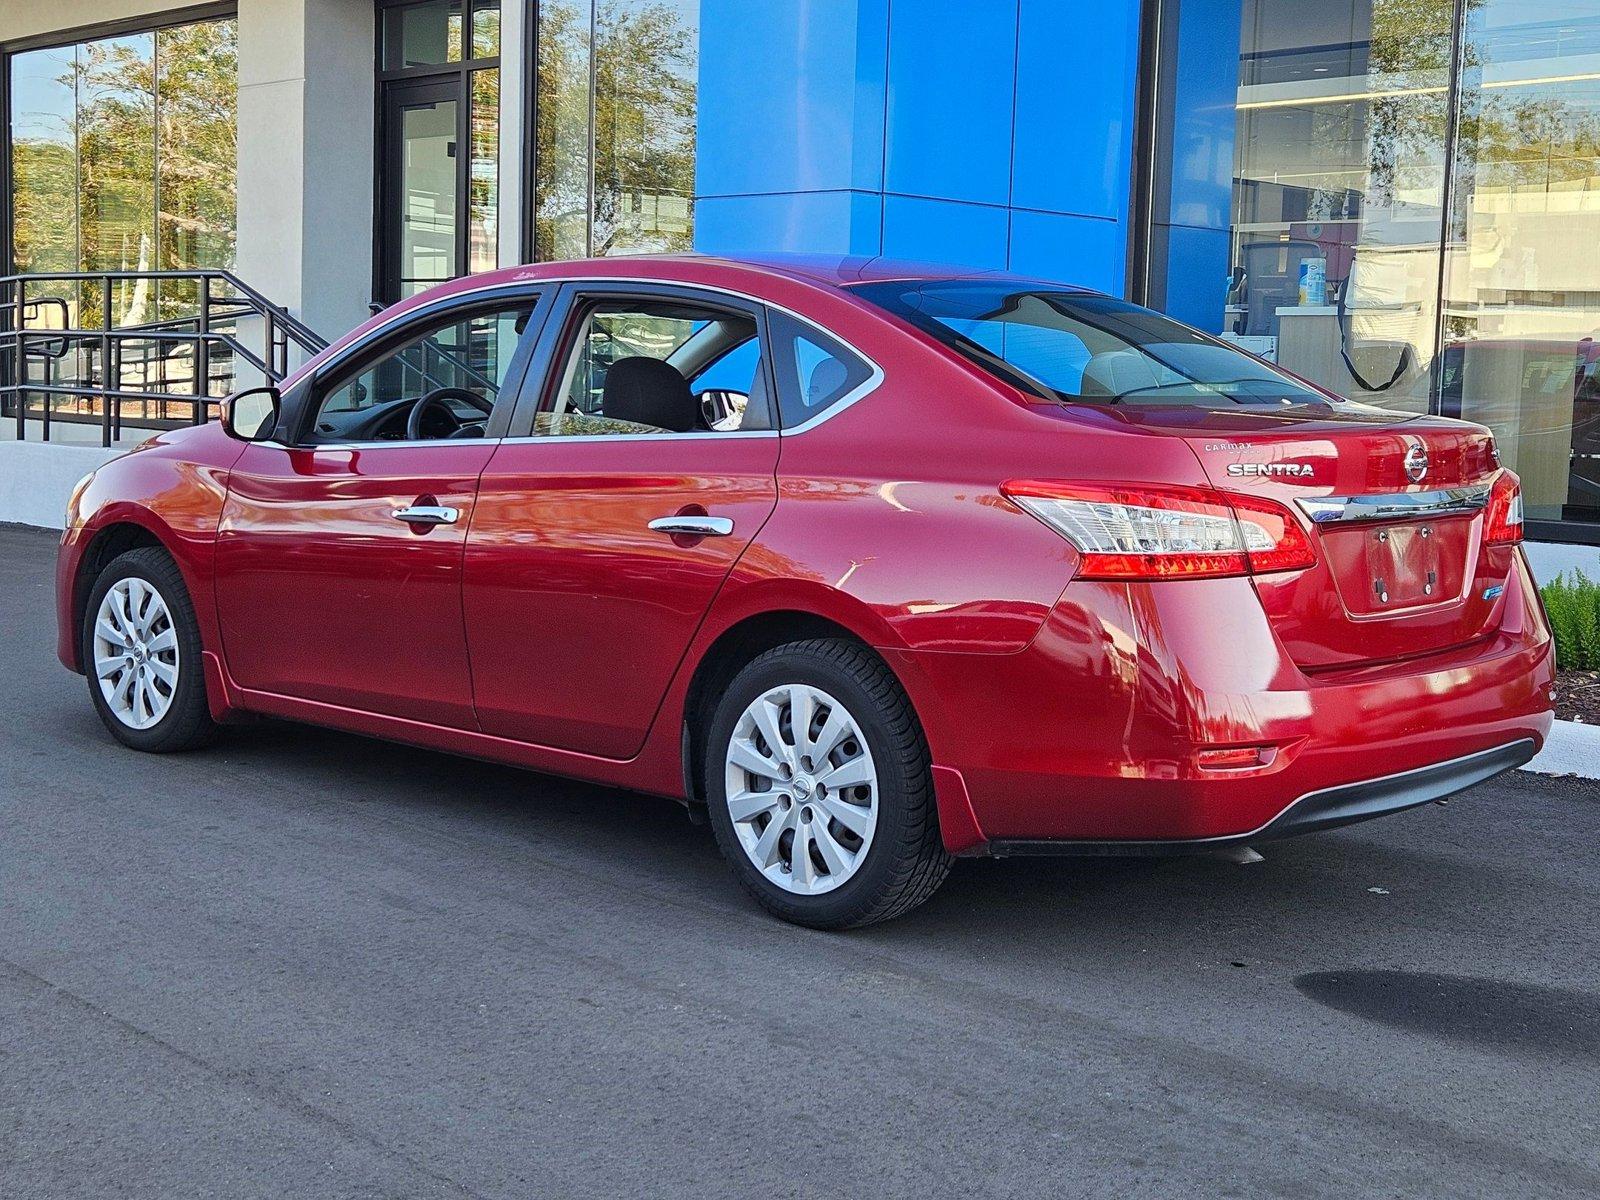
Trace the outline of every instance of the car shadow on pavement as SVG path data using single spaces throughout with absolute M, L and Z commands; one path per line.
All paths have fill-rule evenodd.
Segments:
M 1459 910 L 1466 902 L 1462 864 L 1418 837 L 1428 821 L 1449 821 L 1454 814 L 1431 808 L 1356 830 L 1344 830 L 1261 846 L 1267 861 L 1243 866 L 1214 856 L 958 859 L 944 887 L 924 907 L 889 924 L 850 935 L 881 944 L 936 939 L 955 946 L 968 939 L 990 948 L 1026 941 L 1032 954 L 1086 954 L 1112 959 L 1159 950 L 1210 949 L 1223 962 L 1269 958 L 1280 952 L 1306 963 L 1309 949 L 1353 936 L 1384 937 L 1399 913 L 1408 921 Z M 729 877 L 707 828 L 690 823 L 682 806 L 664 799 L 306 726 L 263 721 L 228 733 L 227 753 L 271 769 L 273 762 L 293 759 L 297 782 L 332 800 L 381 806 L 574 856 L 632 887 L 642 882 L 630 874 L 643 868 L 654 882 L 703 905 L 757 912 Z M 1470 887 L 1481 892 L 1494 863 L 1474 862 Z
M 1336 1010 L 1405 1031 L 1443 1037 L 1481 1047 L 1558 1060 L 1600 1057 L 1600 996 L 1568 989 L 1451 974 L 1393 970 L 1347 970 L 1309 973 L 1296 978 L 1295 985 L 1305 996 Z

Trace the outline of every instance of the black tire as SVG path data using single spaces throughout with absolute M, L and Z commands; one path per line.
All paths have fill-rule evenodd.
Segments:
M 704 733 L 705 793 L 716 841 L 741 885 L 768 911 L 790 922 L 818 929 L 841 930 L 895 918 L 928 899 L 943 881 L 952 864 L 941 840 L 927 744 L 920 724 L 907 696 L 882 660 L 864 646 L 842 639 L 817 639 L 785 644 L 763 653 L 746 665 L 726 689 Z M 878 818 L 871 842 L 854 874 L 833 890 L 815 895 L 799 895 L 776 885 L 759 871 L 741 844 L 726 798 L 725 763 L 729 745 L 741 716 L 754 700 L 776 687 L 805 683 L 837 699 L 855 720 L 865 739 L 878 775 Z
M 146 546 L 123 553 L 104 568 L 91 589 L 80 635 L 80 648 L 92 703 L 109 732 L 126 746 L 155 754 L 199 748 L 213 740 L 219 730 L 210 715 L 205 689 L 202 645 L 193 604 L 178 568 L 164 549 Z M 177 680 L 167 712 L 155 723 L 141 729 L 125 723 L 108 704 L 95 670 L 94 631 L 102 600 L 119 581 L 136 577 L 155 590 L 167 609 L 178 645 Z

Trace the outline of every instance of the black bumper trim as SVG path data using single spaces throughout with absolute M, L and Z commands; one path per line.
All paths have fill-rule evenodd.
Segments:
M 1056 855 L 1115 856 L 1180 855 L 1315 832 L 1410 809 L 1457 794 L 1528 762 L 1537 752 L 1533 739 L 1522 739 L 1502 746 L 1393 775 L 1315 791 L 1301 796 L 1265 825 L 1247 833 L 1202 839 L 1088 841 L 1057 839 L 1002 839 L 992 841 L 975 852 L 995 856 Z

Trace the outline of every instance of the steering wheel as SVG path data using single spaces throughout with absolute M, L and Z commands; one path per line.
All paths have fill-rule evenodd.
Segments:
M 406 435 L 408 440 L 422 440 L 422 423 L 424 417 L 430 409 L 436 408 L 448 418 L 452 427 L 446 438 L 457 437 L 469 425 L 458 417 L 448 401 L 459 400 L 474 408 L 482 410 L 487 418 L 489 410 L 483 397 L 467 389 L 447 386 L 430 391 L 418 399 L 412 407 L 407 418 Z

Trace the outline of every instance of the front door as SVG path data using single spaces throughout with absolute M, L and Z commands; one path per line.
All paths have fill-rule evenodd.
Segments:
M 461 600 L 461 559 L 481 472 L 491 458 L 535 335 L 536 297 L 523 289 L 491 299 L 449 302 L 397 322 L 398 328 L 324 368 L 285 409 L 286 443 L 250 445 L 232 472 L 217 544 L 217 595 L 225 656 L 234 681 L 244 688 L 456 728 L 475 728 Z
M 486 733 L 612 759 L 629 758 L 641 748 L 671 679 L 723 581 L 775 506 L 778 439 L 768 390 L 759 309 L 687 290 L 588 286 L 568 290 L 561 318 L 553 316 L 538 360 L 551 363 L 538 413 L 523 412 L 484 473 L 465 559 L 465 608 L 479 720 Z
M 460 228 L 463 156 L 458 82 L 389 83 L 384 87 L 383 189 L 380 210 L 382 244 L 380 248 L 383 300 L 391 303 L 462 273 Z

